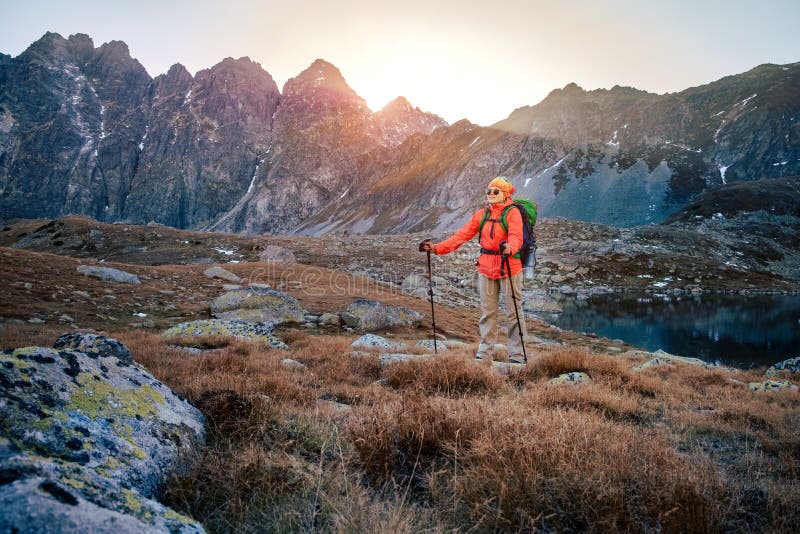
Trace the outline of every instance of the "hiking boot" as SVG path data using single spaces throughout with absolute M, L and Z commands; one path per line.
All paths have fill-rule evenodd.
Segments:
M 525 364 L 524 356 L 522 355 L 512 355 L 514 356 L 509 356 L 509 363 L 520 364 Z

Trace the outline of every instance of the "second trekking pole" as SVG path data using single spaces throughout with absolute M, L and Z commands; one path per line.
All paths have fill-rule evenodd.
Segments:
M 435 355 L 438 355 L 437 347 L 434 302 L 434 297 L 432 281 L 431 256 L 431 250 L 425 250 L 427 253 L 427 275 L 429 283 L 429 294 L 431 306 L 431 310 L 433 333 L 433 337 L 434 351 Z M 425 241 L 420 246 L 420 251 L 424 250 Z
M 509 254 L 502 254 L 502 261 L 506 267 L 507 271 L 510 290 L 515 311 L 517 325 L 525 363 L 527 364 L 528 361 L 524 342 L 523 331 L 521 327 L 521 323 L 519 313 L 517 302 L 516 294 L 513 283 L 513 279 L 511 274 Z

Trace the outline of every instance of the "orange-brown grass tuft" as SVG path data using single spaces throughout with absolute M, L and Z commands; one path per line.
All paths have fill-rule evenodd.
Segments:
M 607 531 L 630 530 L 705 531 L 716 528 L 720 519 L 718 500 L 722 493 L 722 484 L 706 466 L 692 463 L 677 454 L 659 434 L 630 425 L 611 422 L 596 414 L 566 410 L 527 409 L 522 405 L 503 402 L 485 415 L 484 430 L 458 457 L 460 471 L 451 476 L 446 472 L 433 472 L 431 478 L 431 494 L 454 498 L 453 508 L 469 515 L 472 521 L 486 529 L 515 530 L 537 528 L 548 530 Z
M 719 518 L 715 503 L 720 486 L 713 476 L 679 456 L 655 432 L 644 432 L 639 428 L 609 421 L 596 414 L 568 410 L 535 408 L 513 395 L 492 401 L 415 398 L 365 411 L 349 427 L 356 448 L 368 473 L 377 481 L 401 480 L 432 500 L 436 509 L 457 528 L 468 524 L 481 531 L 534 529 L 583 530 L 682 528 L 703 530 L 714 527 Z
M 622 372 L 622 365 L 617 361 L 606 355 L 592 353 L 582 348 L 561 348 L 545 351 L 531 359 L 523 374 L 529 379 L 534 380 L 542 378 L 550 378 L 574 371 L 585 372 L 594 378 L 599 374 L 617 375 Z
M 386 371 L 386 379 L 389 386 L 400 390 L 411 391 L 429 395 L 441 395 L 451 397 L 460 397 L 470 395 L 492 393 L 498 391 L 507 384 L 506 380 L 495 371 L 483 365 L 476 365 L 474 361 L 468 360 L 461 356 L 448 356 L 425 360 L 401 362 L 390 365 Z
M 643 402 L 639 397 L 628 392 L 609 387 L 602 383 L 573 385 L 572 386 L 544 384 L 533 387 L 525 391 L 520 400 L 527 405 L 554 408 L 571 408 L 582 411 L 593 412 L 601 416 L 614 420 L 641 423 L 652 421 L 657 413 L 657 408 L 649 403 Z
M 58 328 L 50 326 L 42 327 L 41 325 L 23 324 L 19 325 L 15 324 L 4 324 L 0 330 L 0 349 L 15 349 L 23 347 L 32 346 L 51 347 L 60 334 L 64 332 L 64 328 Z

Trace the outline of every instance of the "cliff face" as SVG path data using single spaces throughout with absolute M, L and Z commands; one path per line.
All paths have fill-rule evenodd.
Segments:
M 103 220 L 112 220 L 120 215 L 119 199 L 125 195 L 130 177 L 139 162 L 134 140 L 140 136 L 145 127 L 144 114 L 139 105 L 150 79 L 143 67 L 129 55 L 124 43 L 112 42 L 95 49 L 88 36 L 76 35 L 67 40 L 56 34 L 48 33 L 19 56 L 0 65 L 0 209 L 4 214 L 26 217 L 56 216 L 65 213 L 81 213 Z
M 400 100 L 374 115 L 333 65 L 319 60 L 285 85 L 283 97 L 271 76 L 249 58 L 227 59 L 193 77 L 181 64 L 174 65 L 167 73 L 152 80 L 141 65 L 130 56 L 125 43 L 112 42 L 95 49 L 90 37 L 48 34 L 17 58 L 0 57 L 0 211 L 3 217 L 55 217 L 70 213 L 83 214 L 103 221 L 158 222 L 181 228 L 192 227 L 231 231 L 286 232 L 359 179 L 359 158 L 375 149 L 395 146 L 417 131 L 427 133 L 447 123 Z
M 132 179 L 125 218 L 138 221 L 151 220 L 182 228 L 206 224 L 235 205 L 251 184 L 259 166 L 267 153 L 272 139 L 273 116 L 280 103 L 280 93 L 271 76 L 247 58 L 235 60 L 229 58 L 210 69 L 198 72 L 194 79 L 182 65 L 174 65 L 168 73 L 153 80 L 145 97 L 144 107 L 147 111 L 147 127 L 138 144 L 141 154 L 141 163 Z
M 113 41 L 96 48 L 88 36 L 47 34 L 17 58 L 0 55 L 0 217 L 56 217 L 75 212 L 104 221 L 158 222 L 177 227 L 239 232 L 316 234 L 333 231 L 383 233 L 453 229 L 483 203 L 483 187 L 494 176 L 504 174 L 516 184 L 518 196 L 537 200 L 541 216 L 558 216 L 622 226 L 660 222 L 701 194 L 729 183 L 800 174 L 800 64 L 764 66 L 675 94 L 658 95 L 623 87 L 588 92 L 573 84 L 552 92 L 539 104 L 516 109 L 507 119 L 485 129 L 463 120 L 450 126 L 440 118 L 415 108 L 402 96 L 374 114 L 333 65 L 319 59 L 279 90 L 271 76 L 249 58 L 228 59 L 193 76 L 180 64 L 152 80 L 122 42 Z
M 308 234 L 335 231 L 366 232 L 395 232 L 457 228 L 483 202 L 482 189 L 494 175 L 507 175 L 517 188 L 516 196 L 538 201 L 540 214 L 622 226 L 660 222 L 702 193 L 733 182 L 792 175 L 800 172 L 800 64 L 780 66 L 766 64 L 751 71 L 679 93 L 660 96 L 629 88 L 585 91 L 574 84 L 553 92 L 539 104 L 515 110 L 508 118 L 486 129 L 461 122 L 422 139 L 410 138 L 396 149 L 388 165 L 374 167 L 369 181 L 371 188 L 348 202 L 322 210 L 305 221 L 298 232 Z M 404 199 L 401 205 L 391 199 Z

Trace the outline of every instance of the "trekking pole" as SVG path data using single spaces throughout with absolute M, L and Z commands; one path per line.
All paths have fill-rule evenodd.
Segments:
M 434 296 L 432 282 L 431 257 L 431 252 L 427 250 L 427 264 L 428 270 L 429 292 L 431 307 L 432 322 L 434 351 L 435 355 L 438 355 L 437 347 L 436 332 L 435 318 L 434 307 Z
M 438 355 L 436 335 L 435 315 L 434 308 L 434 297 L 432 281 L 431 256 L 431 250 L 426 250 L 427 254 L 427 275 L 429 283 L 429 294 L 431 306 L 431 310 L 433 333 L 433 337 L 434 351 L 435 355 Z M 425 240 L 420 245 L 420 251 L 424 250 Z
M 517 301 L 511 273 L 509 255 L 505 254 L 502 254 L 502 263 L 505 263 L 508 273 L 509 285 L 514 306 L 520 341 L 522 346 L 524 361 L 527 365 L 528 361 L 524 341 L 519 313 L 517 306 Z M 501 251 L 502 249 L 502 243 L 501 245 Z

